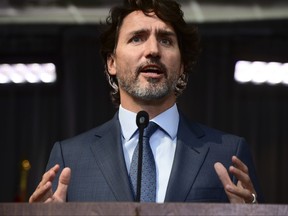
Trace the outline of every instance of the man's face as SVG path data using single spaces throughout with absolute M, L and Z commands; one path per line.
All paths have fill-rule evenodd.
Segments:
M 183 70 L 182 62 L 176 34 L 172 26 L 164 22 L 152 13 L 150 15 L 152 16 L 147 16 L 141 11 L 134 11 L 125 17 L 119 32 L 118 42 L 114 52 L 111 57 L 107 59 L 108 70 L 111 75 L 116 75 L 118 81 L 120 93 L 121 103 L 123 99 L 140 99 L 146 101 L 169 98 L 175 98 L 174 91 L 178 79 Z

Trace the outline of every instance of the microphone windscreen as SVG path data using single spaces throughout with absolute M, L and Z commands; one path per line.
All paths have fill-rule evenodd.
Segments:
M 139 128 L 143 128 L 143 129 L 147 127 L 149 122 L 149 116 L 147 112 L 145 111 L 139 111 L 137 114 L 136 119 L 136 123 Z

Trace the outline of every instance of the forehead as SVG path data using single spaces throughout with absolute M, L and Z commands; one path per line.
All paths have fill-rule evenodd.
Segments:
M 154 30 L 161 30 L 170 31 L 175 33 L 174 29 L 171 24 L 167 23 L 163 21 L 153 13 L 148 14 L 150 15 L 146 15 L 141 11 L 133 11 L 124 18 L 122 25 L 121 25 L 119 34 L 123 33 L 123 34 L 139 30 L 140 29 L 146 29 L 151 31 Z

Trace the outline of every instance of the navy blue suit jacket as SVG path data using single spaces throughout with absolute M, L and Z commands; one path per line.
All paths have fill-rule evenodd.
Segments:
M 247 144 L 243 138 L 221 132 L 196 123 L 190 122 L 180 114 L 180 119 L 177 137 L 177 145 L 174 160 L 166 194 L 165 202 L 229 202 L 221 183 L 214 169 L 214 162 L 221 162 L 227 169 L 231 164 L 231 159 L 233 155 L 238 156 L 249 168 L 250 176 L 259 195 L 260 194 L 252 158 Z M 122 201 L 128 202 L 133 201 L 133 197 L 123 154 L 121 139 L 121 131 L 117 113 L 113 119 L 98 127 L 70 139 L 55 143 L 51 153 L 47 168 L 48 169 L 58 163 L 62 169 L 65 167 L 70 167 L 72 171 L 72 175 L 68 190 L 67 201 Z M 58 174 L 53 184 L 53 189 L 56 189 L 58 182 Z M 231 176 L 234 182 L 238 181 Z

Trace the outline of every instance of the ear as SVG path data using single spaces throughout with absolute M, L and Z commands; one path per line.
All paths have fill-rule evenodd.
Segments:
M 115 58 L 113 54 L 110 54 L 107 58 L 107 63 L 106 61 L 107 65 L 107 69 L 109 74 L 112 75 L 116 75 L 116 65 Z

